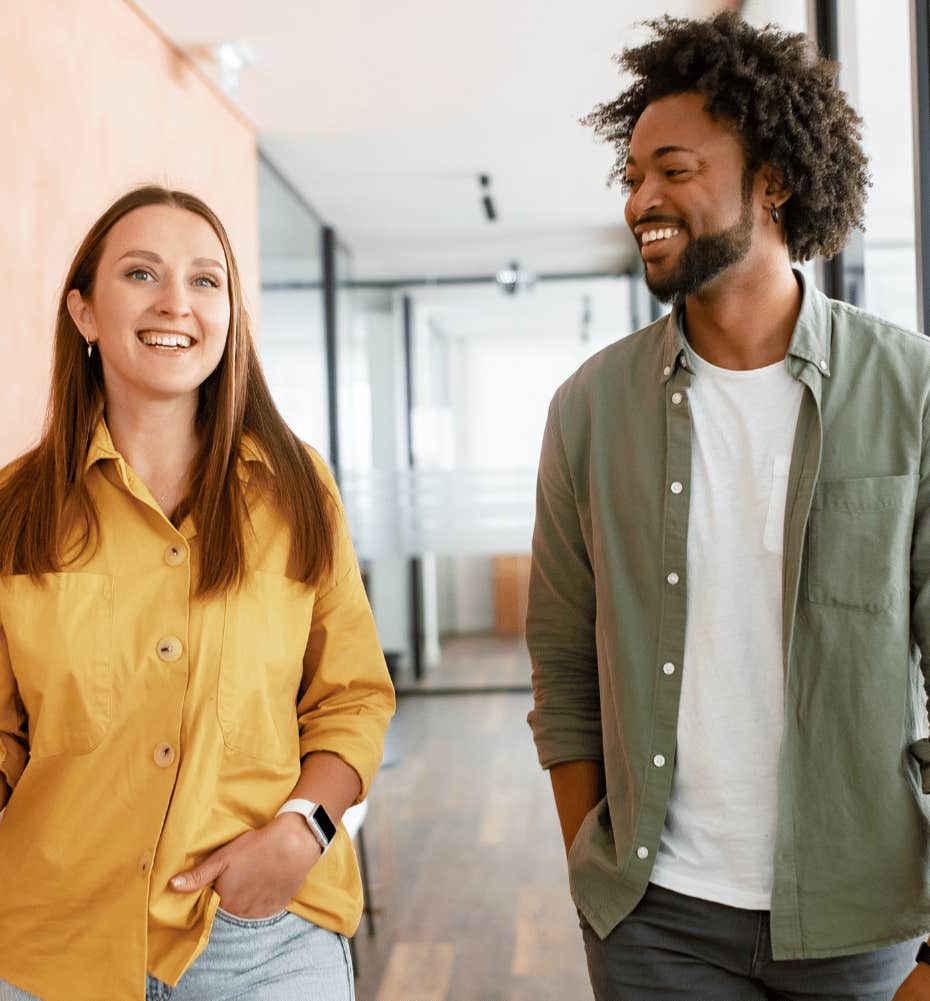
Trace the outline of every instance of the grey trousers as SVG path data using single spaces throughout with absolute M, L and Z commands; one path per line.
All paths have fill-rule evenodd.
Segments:
M 582 917 L 582 929 L 595 1001 L 889 1001 L 912 968 L 921 938 L 872 952 L 837 958 L 776 961 L 772 959 L 768 912 L 744 910 L 693 898 L 651 884 L 637 908 L 602 941 Z

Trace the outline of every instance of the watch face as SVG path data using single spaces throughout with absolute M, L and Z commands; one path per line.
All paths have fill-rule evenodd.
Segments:
M 328 842 L 332 841 L 336 833 L 336 828 L 331 819 L 322 806 L 317 806 L 312 815 L 314 820 Z

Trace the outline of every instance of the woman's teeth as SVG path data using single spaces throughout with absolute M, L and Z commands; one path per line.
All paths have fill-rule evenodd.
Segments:
M 141 342 L 148 346 L 154 346 L 170 348 L 189 348 L 192 342 L 192 338 L 186 335 L 178 334 L 159 334 L 146 332 L 142 332 L 138 335 Z

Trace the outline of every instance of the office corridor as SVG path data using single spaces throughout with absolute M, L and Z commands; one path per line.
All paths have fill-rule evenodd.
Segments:
M 539 769 L 525 717 L 532 699 L 527 693 L 456 696 L 409 696 L 401 700 L 391 732 L 387 762 L 372 791 L 366 833 L 377 934 L 369 939 L 364 921 L 355 939 L 359 968 L 358 1001 L 584 1001 L 590 997 L 578 921 L 568 894 L 566 866 L 548 776 Z

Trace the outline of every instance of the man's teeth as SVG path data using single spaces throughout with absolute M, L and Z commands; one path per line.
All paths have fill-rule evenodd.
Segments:
M 649 231 L 642 234 L 641 241 L 643 245 L 663 239 L 666 239 L 678 235 L 679 230 L 674 228 L 667 228 L 665 229 Z
M 149 346 L 178 347 L 187 348 L 192 344 L 192 339 L 185 335 L 172 335 L 143 332 L 139 336 L 143 343 Z

